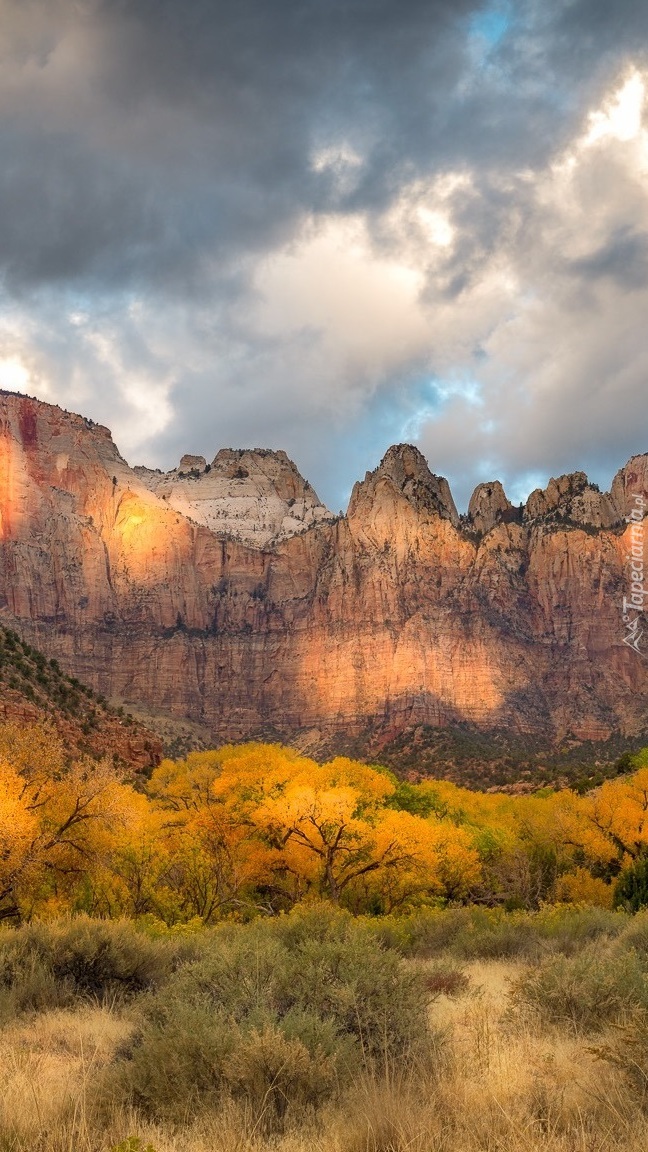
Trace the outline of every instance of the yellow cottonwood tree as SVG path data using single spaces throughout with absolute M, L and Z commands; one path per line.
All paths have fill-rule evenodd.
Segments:
M 4 815 L 4 860 L 0 875 L 0 917 L 18 917 L 50 902 L 54 908 L 68 906 L 79 883 L 87 878 L 110 852 L 115 834 L 128 820 L 132 805 L 132 790 L 119 783 L 111 762 L 86 760 L 66 765 L 62 747 L 57 737 L 43 725 L 4 725 L 0 731 L 0 747 L 12 762 L 0 761 L 0 793 Z
M 227 761 L 241 756 L 241 749 L 227 747 L 216 751 L 192 753 L 182 762 L 163 761 L 152 775 L 147 791 L 164 816 L 159 835 L 167 853 L 168 865 L 158 884 L 158 899 L 163 892 L 168 909 L 174 908 L 180 918 L 199 918 L 205 923 L 211 923 L 220 915 L 259 906 L 257 888 L 270 882 L 272 875 L 270 864 L 273 853 L 259 837 L 244 811 L 244 782 L 239 790 L 239 775 L 226 775 Z M 257 746 L 253 744 L 245 766 L 249 770 L 251 761 L 256 762 Z M 271 749 L 265 763 L 274 761 Z
M 583 800 L 583 841 L 590 854 L 598 856 L 603 860 L 630 858 L 634 859 L 648 850 L 648 768 L 640 768 L 633 776 L 607 781 Z
M 31 850 L 38 833 L 38 824 L 36 816 L 26 805 L 24 795 L 24 782 L 13 766 L 2 760 L 0 764 L 0 917 L 5 906 L 11 909 L 15 902 L 12 898 L 17 879 L 25 870 L 30 861 Z
M 479 871 L 478 858 L 465 832 L 449 824 L 440 835 L 438 820 L 430 821 L 385 807 L 396 786 L 388 774 L 341 756 L 324 765 L 276 749 L 267 757 L 260 747 L 229 756 L 213 786 L 215 794 L 234 805 L 241 819 L 250 825 L 276 854 L 270 865 L 278 878 L 292 879 L 291 892 L 294 899 L 312 891 L 338 902 L 348 889 L 360 890 L 362 880 L 374 876 L 373 893 L 380 889 L 387 905 L 393 906 L 419 891 L 444 892 L 444 882 L 456 889 L 473 881 Z M 398 883 L 386 883 L 386 877 L 398 877 Z

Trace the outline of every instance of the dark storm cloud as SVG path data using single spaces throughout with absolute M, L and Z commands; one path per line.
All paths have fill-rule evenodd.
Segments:
M 0 184 L 0 261 L 13 283 L 55 278 L 150 278 L 163 285 L 201 280 L 206 248 L 218 260 L 285 241 L 302 213 L 331 211 L 381 211 L 398 192 L 403 179 L 467 160 L 490 168 L 536 162 L 556 140 L 555 88 L 531 79 L 542 69 L 521 35 L 497 47 L 488 66 L 473 63 L 468 43 L 469 19 L 480 7 L 474 0 L 154 0 L 57 1 L 52 15 L 50 0 L 5 0 L 1 7 L 5 43 L 4 68 L 11 70 L 11 83 L 5 86 Z M 329 170 L 313 171 L 313 151 L 344 139 L 364 161 L 352 189 L 341 189 Z M 546 39 L 550 58 L 550 32 L 524 4 L 513 6 L 511 21 Z M 519 88 L 512 102 L 510 84 Z
M 311 167 L 312 150 L 344 134 L 365 155 L 367 171 L 355 201 L 385 202 L 393 193 L 398 166 L 428 163 L 447 97 L 464 65 L 464 23 L 475 4 L 467 0 L 389 0 L 316 0 L 218 0 L 137 0 L 58 4 L 59 22 L 52 20 L 47 1 L 5 3 L 2 7 L 5 82 L 0 195 L 0 260 L 12 280 L 35 282 L 54 277 L 103 276 L 98 263 L 106 256 L 106 274 L 156 276 L 160 267 L 178 265 L 181 280 L 192 257 L 199 273 L 206 245 L 218 257 L 271 244 L 290 232 L 296 214 L 332 207 L 340 198 L 326 173 L 320 177 Z
M 610 278 L 624 289 L 635 289 L 648 286 L 648 233 L 644 231 L 638 233 L 625 226 L 615 231 L 602 246 L 587 256 L 569 263 L 569 270 L 578 277 L 590 283 L 599 279 Z
M 563 0 L 563 2 L 547 6 L 550 50 L 556 67 L 591 72 L 607 65 L 623 54 L 645 54 L 648 46 L 648 8 L 639 0 L 615 0 L 614 5 L 602 0 Z M 541 7 L 542 0 L 536 0 Z
M 16 287 L 93 276 L 107 284 L 131 270 L 139 262 L 148 257 L 162 236 L 157 210 L 151 208 L 125 168 L 96 155 L 91 157 L 68 136 L 49 136 L 41 131 L 19 133 L 0 130 L 0 152 L 5 159 L 0 180 L 0 253 L 7 281 Z

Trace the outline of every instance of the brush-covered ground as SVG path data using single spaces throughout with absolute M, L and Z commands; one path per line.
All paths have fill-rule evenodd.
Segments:
M 57 733 L 65 748 L 66 760 L 85 755 L 96 760 L 109 755 L 117 767 L 150 771 L 159 761 L 163 747 L 158 736 L 122 707 L 112 707 L 105 698 L 74 677 L 66 676 L 55 658 L 49 659 L 39 650 L 33 647 L 12 630 L 0 623 L 0 722 L 16 720 L 23 726 L 45 724 Z
M 321 904 L 297 908 L 287 915 L 217 928 L 165 930 L 158 924 L 76 918 L 0 931 L 0 1149 L 15 1152 L 266 1152 L 536 1152 L 644 1152 L 648 1141 L 648 911 L 636 915 L 584 907 L 547 907 L 535 913 L 506 913 L 467 908 L 423 911 L 406 917 L 356 918 Z

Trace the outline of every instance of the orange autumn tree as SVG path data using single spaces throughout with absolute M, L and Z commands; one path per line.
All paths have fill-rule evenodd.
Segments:
M 322 895 L 358 910 L 392 910 L 428 896 L 534 908 L 552 899 L 611 903 L 615 874 L 644 852 L 647 842 L 648 768 L 607 784 L 585 797 L 566 789 L 522 795 L 476 793 L 439 780 L 400 786 L 391 774 L 342 757 L 322 766 L 292 750 L 272 745 L 252 744 L 190 755 L 185 761 L 163 763 L 153 776 L 148 794 L 164 815 L 156 845 L 164 845 L 169 863 L 154 887 L 159 899 L 166 892 L 169 915 L 211 920 L 238 907 L 273 909 L 311 894 Z
M 357 906 L 364 892 L 374 901 L 390 907 L 403 903 L 417 893 L 454 894 L 474 881 L 480 868 L 468 834 L 450 824 L 442 829 L 436 817 L 427 820 L 387 806 L 397 789 L 392 775 L 340 756 L 323 766 L 288 749 L 257 744 L 223 750 L 221 770 L 212 785 L 213 793 L 272 853 L 265 863 L 293 900 L 312 893 L 338 902 L 344 897 Z
M 192 753 L 184 760 L 175 762 L 165 759 L 154 772 L 146 790 L 161 818 L 157 843 L 159 850 L 166 852 L 167 864 L 160 874 L 155 896 L 156 910 L 166 909 L 165 918 L 175 915 L 183 919 L 197 918 L 208 924 L 226 913 L 253 911 L 264 906 L 258 890 L 271 880 L 270 862 L 272 854 L 247 820 L 242 819 L 236 797 L 221 795 L 214 786 L 232 749 L 226 748 L 222 750 Z
M 121 785 L 110 762 L 86 759 L 67 764 L 62 744 L 56 733 L 46 726 L 37 724 L 22 726 L 7 724 L 0 727 L 0 918 L 18 918 L 48 909 L 59 910 L 73 906 L 78 887 L 84 887 L 100 867 L 107 865 L 117 831 L 127 825 L 132 805 L 132 789 Z
M 24 797 L 24 782 L 14 767 L 5 760 L 0 760 L 0 917 L 14 916 L 17 905 L 16 890 L 18 881 L 24 874 L 30 862 L 32 846 L 37 836 L 37 820 L 35 814 L 29 810 Z
M 543 789 L 531 794 L 486 793 L 474 792 L 445 781 L 427 781 L 416 787 L 419 793 L 430 798 L 434 808 L 444 819 L 453 821 L 470 833 L 482 863 L 482 878 L 472 891 L 474 899 L 487 903 L 502 903 L 516 907 L 537 908 L 544 902 L 557 899 L 611 904 L 613 893 L 610 883 L 602 878 L 609 864 L 617 859 L 617 854 L 609 838 L 592 823 L 591 814 L 595 796 L 583 797 L 568 789 Z
M 157 918 L 171 922 L 178 918 L 175 904 L 167 899 L 165 883 L 171 860 L 164 834 L 164 814 L 156 809 L 144 795 L 129 789 L 125 795 L 126 809 L 123 819 L 111 825 L 106 841 L 76 896 L 76 906 L 91 915 L 108 918 L 151 914 Z
M 648 852 L 648 767 L 643 767 L 631 776 L 607 781 L 583 800 L 584 821 L 583 830 L 583 844 L 589 854 L 606 862 L 616 860 L 625 865 Z
M 384 869 L 411 868 L 416 861 L 422 869 L 426 863 L 424 823 L 406 813 L 385 811 L 384 802 L 394 790 L 393 784 L 384 776 L 352 761 L 340 758 L 320 767 L 306 760 L 297 765 L 283 787 L 270 790 L 249 815 L 263 836 L 282 855 L 278 868 L 295 877 L 298 891 L 313 891 L 338 903 L 346 888 L 361 878 Z
M 192 753 L 183 760 L 164 762 L 135 788 L 119 779 L 112 764 L 85 759 L 69 763 L 56 733 L 45 725 L 0 725 L 0 918 L 27 918 L 80 910 L 103 916 L 151 914 L 169 924 L 196 919 L 207 925 L 228 916 L 247 917 L 259 911 L 273 913 L 303 898 L 327 898 L 356 912 L 387 912 L 441 899 L 533 908 L 552 900 L 612 903 L 615 877 L 648 855 L 648 766 L 581 797 L 567 789 L 523 795 L 475 793 L 446 782 L 402 783 L 387 771 L 340 756 L 323 765 L 279 745 L 250 744 Z

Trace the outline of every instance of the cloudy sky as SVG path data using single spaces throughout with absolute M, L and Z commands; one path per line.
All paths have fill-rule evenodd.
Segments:
M 128 461 L 172 468 L 187 450 L 211 458 L 222 445 L 284 447 L 334 510 L 345 505 L 351 485 L 396 441 L 416 442 L 464 505 L 475 482 L 500 477 L 514 500 L 553 474 L 582 467 L 603 486 L 631 453 L 648 450 L 648 4 L 639 0 L 524 0 L 482 6 L 467 0 L 0 0 L 0 386 L 48 399 L 108 424 Z

